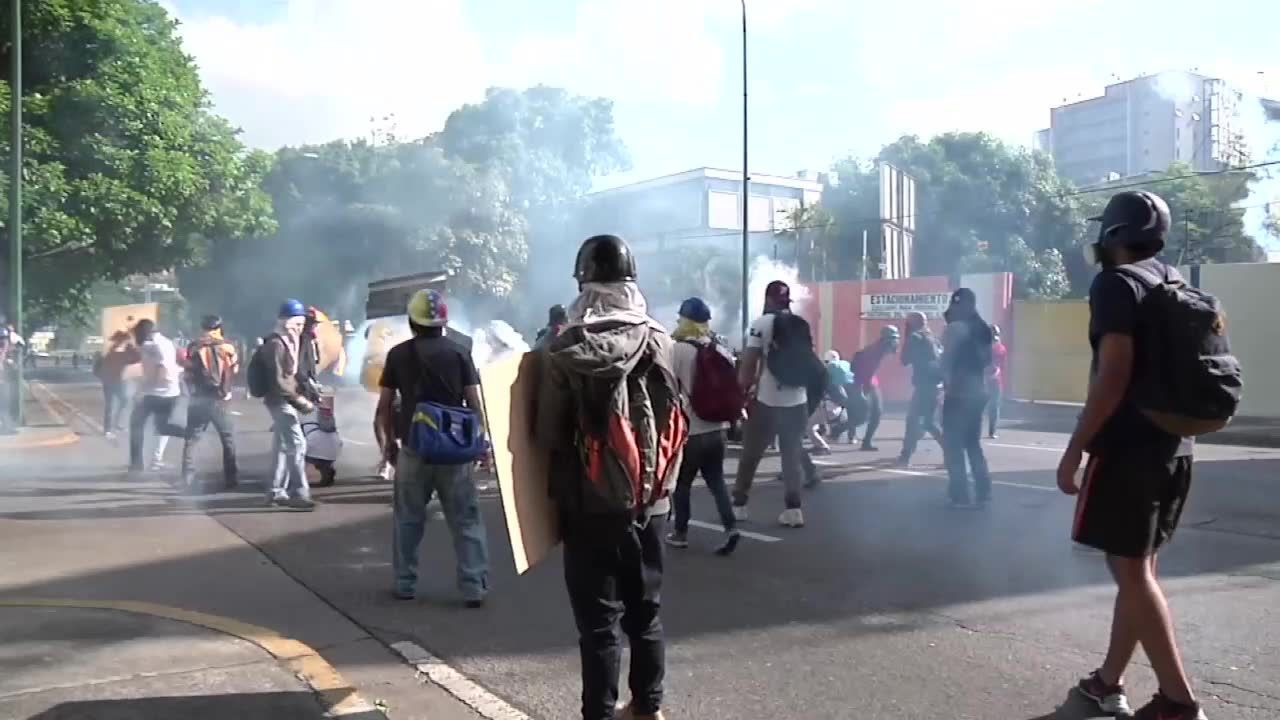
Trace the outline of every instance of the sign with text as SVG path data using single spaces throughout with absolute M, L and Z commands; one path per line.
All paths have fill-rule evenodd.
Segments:
M 950 292 L 942 293 L 901 293 L 867 294 L 862 295 L 862 317 L 868 319 L 904 319 L 909 312 L 922 312 L 928 317 L 940 317 L 950 302 Z

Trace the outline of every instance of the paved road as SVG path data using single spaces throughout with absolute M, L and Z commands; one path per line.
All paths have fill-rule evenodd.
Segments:
M 939 451 L 927 442 L 912 472 L 887 467 L 900 445 L 901 423 L 888 420 L 877 453 L 839 452 L 837 460 L 854 468 L 820 487 L 806 499 L 807 528 L 793 532 L 773 525 L 782 500 L 776 482 L 761 485 L 751 505 L 758 520 L 747 527 L 764 538 L 747 540 L 732 559 L 714 558 L 715 531 L 699 531 L 690 550 L 668 554 L 664 617 L 669 635 L 669 704 L 673 717 L 721 718 L 1083 718 L 1066 697 L 1074 678 L 1100 663 L 1113 594 L 1100 556 L 1067 542 L 1072 503 L 1054 490 L 1052 472 L 1064 435 L 1009 430 L 987 447 L 997 485 L 995 501 L 986 512 L 948 511 L 944 506 Z M 455 669 L 533 718 L 573 718 L 578 690 L 576 644 L 556 558 L 523 577 L 514 576 L 496 496 L 483 495 L 494 570 L 492 602 L 482 611 L 464 610 L 453 593 L 451 551 L 443 522 L 428 528 L 422 597 L 411 604 L 389 599 L 389 486 L 368 476 L 374 460 L 366 397 L 343 394 L 338 416 L 349 443 L 337 486 L 316 492 L 323 504 L 315 514 L 283 516 L 259 510 L 257 494 L 213 495 L 200 502 L 204 510 L 368 632 L 388 644 L 411 640 L 441 657 Z M 1280 451 L 1243 447 L 1201 446 L 1195 486 L 1183 529 L 1161 561 L 1186 653 L 1212 719 L 1254 719 L 1280 717 Z M 240 402 L 243 465 L 249 478 L 265 476 L 266 418 L 260 406 Z M 97 439 L 82 442 L 77 452 L 97 454 L 109 472 L 124 467 L 124 451 Z M 144 516 L 173 511 L 174 498 L 155 495 L 111 512 Z M 53 388 L 94 418 L 98 394 L 85 385 Z M 1155 690 L 1151 673 L 1141 665 L 1130 676 L 1131 693 L 1138 701 Z M 716 522 L 708 496 L 695 492 L 695 516 L 711 526 Z M 90 497 L 77 512 L 99 512 Z M 41 517 L 18 509 L 0 517 Z

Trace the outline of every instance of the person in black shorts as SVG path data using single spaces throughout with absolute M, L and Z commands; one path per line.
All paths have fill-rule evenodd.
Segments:
M 1160 430 L 1140 413 L 1132 396 L 1133 378 L 1144 369 L 1136 360 L 1146 339 L 1138 310 L 1147 288 L 1115 268 L 1132 263 L 1172 281 L 1178 272 L 1157 259 L 1172 221 L 1165 201 L 1148 191 L 1128 191 L 1113 196 L 1100 217 L 1100 236 L 1087 252 L 1103 267 L 1091 285 L 1089 338 L 1093 355 L 1087 402 L 1056 473 L 1060 490 L 1078 497 L 1072 537 L 1077 542 L 1103 551 L 1118 589 L 1108 651 L 1101 667 L 1079 682 L 1075 690 L 1109 715 L 1130 716 L 1122 676 L 1140 642 L 1149 659 L 1161 688 L 1152 701 L 1132 715 L 1140 720 L 1205 720 L 1182 664 L 1165 595 L 1157 580 L 1157 553 L 1174 533 L 1187 498 L 1192 478 L 1192 442 Z M 1089 456 L 1080 484 L 1076 477 L 1086 451 Z

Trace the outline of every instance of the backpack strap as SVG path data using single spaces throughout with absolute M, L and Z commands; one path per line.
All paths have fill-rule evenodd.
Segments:
M 1120 273 L 1136 280 L 1141 283 L 1148 289 L 1153 289 L 1165 284 L 1179 286 L 1185 284 L 1179 279 L 1171 279 L 1168 274 L 1167 266 L 1161 276 L 1148 269 L 1134 264 L 1127 264 L 1116 267 L 1115 270 Z

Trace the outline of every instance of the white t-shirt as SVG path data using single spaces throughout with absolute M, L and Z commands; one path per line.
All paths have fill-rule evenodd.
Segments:
M 691 398 L 696 369 L 696 359 L 699 348 L 689 341 L 675 341 L 672 353 L 672 367 L 685 398 Z M 711 422 L 699 418 L 689 404 L 687 408 L 690 422 L 689 435 L 698 435 L 727 429 L 729 424 L 725 422 Z M 722 346 L 717 346 L 717 351 L 726 356 L 732 365 L 733 361 L 732 354 Z
M 747 348 L 761 349 L 761 373 L 756 397 L 762 404 L 773 407 L 790 407 L 807 404 L 807 393 L 804 387 L 782 386 L 768 369 L 767 354 L 772 341 L 775 315 L 766 314 L 754 321 L 749 329 Z
M 177 362 L 176 348 L 173 342 L 159 333 L 154 333 L 153 338 L 140 346 L 142 373 L 141 394 L 159 397 L 178 397 L 181 393 L 180 379 L 181 369 Z

